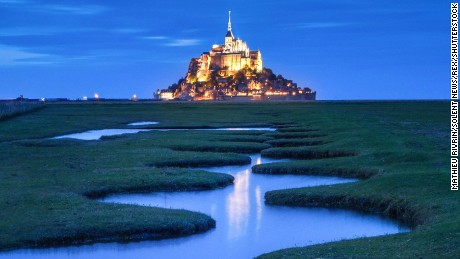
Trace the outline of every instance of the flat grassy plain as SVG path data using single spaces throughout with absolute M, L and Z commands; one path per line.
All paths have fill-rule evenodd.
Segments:
M 455 258 L 459 253 L 460 229 L 458 193 L 450 191 L 449 156 L 449 102 L 437 101 L 395 101 L 391 102 L 295 102 L 273 103 L 85 103 L 49 104 L 43 109 L 0 122 L 0 249 L 4 250 L 25 247 L 37 247 L 112 241 L 125 241 L 183 236 L 205 231 L 215 226 L 215 221 L 206 215 L 180 210 L 171 210 L 130 205 L 100 203 L 92 199 L 111 193 L 213 189 L 232 184 L 233 178 L 228 175 L 193 170 L 192 167 L 248 163 L 250 158 L 242 153 L 262 152 L 264 156 L 294 158 L 299 160 L 253 167 L 253 173 L 286 174 L 335 175 L 361 178 L 359 182 L 337 185 L 266 192 L 266 202 L 275 206 L 311 206 L 347 208 L 394 217 L 412 226 L 414 230 L 409 233 L 344 241 L 279 251 L 261 256 L 269 258 L 290 257 L 296 258 L 317 257 L 392 257 Z M 110 128 L 131 128 L 126 124 L 139 121 L 159 121 L 158 125 L 142 126 L 144 128 L 278 127 L 278 132 L 251 131 L 239 132 L 209 131 L 153 131 L 107 138 L 98 141 L 50 140 L 51 137 L 88 130 Z
M 39 102 L 23 101 L 0 101 L 0 121 L 12 117 L 29 112 L 45 107 L 44 103 Z

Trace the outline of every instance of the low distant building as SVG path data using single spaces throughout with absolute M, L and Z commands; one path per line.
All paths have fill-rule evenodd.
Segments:
M 170 100 L 174 99 L 174 93 L 171 91 L 166 90 L 162 90 L 159 95 L 159 99 L 164 100 Z

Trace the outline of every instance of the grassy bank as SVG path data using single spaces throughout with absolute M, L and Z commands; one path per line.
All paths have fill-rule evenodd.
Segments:
M 90 199 L 111 193 L 211 189 L 231 184 L 232 176 L 195 171 L 190 168 L 208 165 L 241 164 L 249 162 L 248 157 L 237 153 L 248 153 L 262 150 L 264 156 L 302 159 L 293 161 L 254 167 L 254 173 L 325 175 L 362 178 L 360 182 L 331 186 L 274 191 L 266 193 L 266 202 L 275 206 L 311 206 L 349 208 L 396 218 L 415 227 L 410 233 L 345 241 L 279 251 L 265 256 L 270 258 L 289 257 L 432 257 L 455 257 L 460 251 L 455 245 L 459 240 L 460 226 L 458 202 L 458 193 L 450 191 L 449 164 L 449 102 L 306 102 L 290 103 L 218 103 L 108 104 L 52 104 L 36 112 L 0 122 L 0 219 L 0 248 L 5 249 L 29 246 L 44 246 L 101 241 L 172 237 L 197 233 L 213 227 L 215 222 L 206 215 L 184 211 L 169 210 L 129 205 L 103 204 Z M 153 128 L 271 126 L 279 128 L 279 132 L 155 131 L 104 139 L 100 141 L 50 140 L 46 138 L 93 129 L 112 128 L 130 128 L 125 124 L 137 121 L 159 121 Z
M 284 174 L 331 175 L 361 178 L 362 181 L 341 185 L 273 191 L 265 193 L 266 203 L 276 206 L 324 207 L 353 209 L 369 213 L 375 213 L 394 218 L 411 226 L 414 230 L 409 233 L 372 238 L 366 238 L 298 248 L 287 249 L 263 255 L 261 258 L 352 258 L 356 257 L 389 258 L 456 258 L 459 250 L 454 243 L 460 241 L 460 225 L 455 216 L 458 212 L 458 192 L 450 192 L 449 155 L 448 103 L 439 102 L 426 103 L 420 102 L 394 103 L 372 103 L 346 104 L 341 107 L 342 112 L 319 113 L 314 125 L 327 135 L 319 138 L 324 144 L 318 146 L 290 147 L 263 150 L 262 154 L 279 157 L 295 157 L 309 159 L 304 155 L 307 150 L 353 150 L 355 156 L 312 160 L 306 160 L 254 166 L 253 173 Z

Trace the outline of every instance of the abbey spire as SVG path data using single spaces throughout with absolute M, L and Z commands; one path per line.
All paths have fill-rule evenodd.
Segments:
M 228 31 L 232 31 L 231 20 L 231 11 L 229 11 L 229 15 L 228 26 Z
M 234 38 L 232 31 L 231 20 L 231 11 L 229 11 L 228 27 L 228 31 L 225 37 L 225 43 L 227 44 L 231 42 Z

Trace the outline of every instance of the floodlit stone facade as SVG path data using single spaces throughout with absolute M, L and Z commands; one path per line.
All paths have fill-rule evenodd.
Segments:
M 224 40 L 224 44 L 214 44 L 209 52 L 205 52 L 198 58 L 193 58 L 190 63 L 186 79 L 186 83 L 204 82 L 208 80 L 213 71 L 217 71 L 220 76 L 231 76 L 243 68 L 249 68 L 258 72 L 262 71 L 263 65 L 262 56 L 260 50 L 255 50 L 251 51 L 248 46 L 247 43 L 240 39 L 236 39 L 233 34 L 232 30 L 230 13 L 229 11 L 228 30 Z

